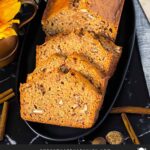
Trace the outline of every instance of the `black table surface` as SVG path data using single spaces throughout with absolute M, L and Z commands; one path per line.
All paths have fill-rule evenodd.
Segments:
M 149 108 L 150 106 L 150 100 L 147 89 L 143 71 L 140 59 L 137 40 L 136 40 L 132 57 L 129 69 L 122 89 L 115 105 L 116 107 L 119 106 L 141 106 Z M 19 110 L 20 108 L 16 98 L 13 98 L 10 103 L 9 108 L 8 118 L 6 128 L 6 132 L 4 140 L 0 143 L 3 144 L 9 145 L 22 144 L 55 144 L 54 142 L 43 139 L 31 131 L 20 117 Z M 88 143 L 89 144 L 93 138 L 100 136 L 105 137 L 105 136 L 109 131 L 116 130 L 121 132 L 124 136 L 125 140 L 124 144 L 132 144 L 132 142 L 125 128 L 120 115 L 109 115 L 100 128 L 97 130 L 92 134 L 77 141 L 68 142 L 68 143 L 75 144 L 84 144 Z M 149 144 L 150 134 L 150 116 L 138 115 L 128 115 L 129 119 L 131 122 L 135 131 L 138 136 L 141 143 L 142 144 Z M 2 69 L 0 69 L 0 92 L 1 92 L 9 88 L 14 88 L 16 83 L 15 80 L 15 74 L 17 66 L 17 59 L 16 61 L 6 67 Z M 2 82 L 2 80 L 7 78 L 6 82 Z M 0 108 L 1 109 L 2 105 Z M 62 143 L 65 144 L 67 143 Z

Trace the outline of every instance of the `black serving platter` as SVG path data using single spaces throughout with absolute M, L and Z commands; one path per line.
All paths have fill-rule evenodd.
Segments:
M 126 0 L 123 12 L 119 29 L 119 31 L 116 42 L 119 45 L 123 47 L 123 51 L 122 56 L 119 63 L 116 71 L 114 75 L 109 82 L 104 102 L 102 109 L 101 109 L 99 117 L 95 125 L 90 129 L 79 129 L 63 127 L 56 126 L 30 122 L 26 121 L 25 122 L 32 131 L 44 138 L 49 140 L 62 142 L 60 141 L 70 141 L 75 140 L 88 135 L 95 131 L 98 127 L 99 128 L 106 118 L 107 117 L 115 102 L 116 101 L 121 89 L 128 69 L 132 54 L 134 44 L 135 40 L 135 12 L 133 4 L 133 0 Z M 42 1 L 39 5 L 39 9 L 37 14 L 35 18 L 28 26 L 26 31 L 25 38 L 24 42 L 23 42 L 19 58 L 17 72 L 17 82 L 16 86 L 18 102 L 19 104 L 19 84 L 25 82 L 27 74 L 32 72 L 34 70 L 35 66 L 35 51 L 36 45 L 41 44 L 44 42 L 45 35 L 44 34 L 42 30 L 41 23 L 41 18 L 46 4 Z

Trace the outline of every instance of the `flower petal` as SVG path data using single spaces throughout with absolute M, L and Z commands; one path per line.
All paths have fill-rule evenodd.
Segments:
M 21 6 L 21 2 L 14 0 L 10 0 L 8 3 L 8 0 L 2 0 L 2 2 L 0 2 L 0 23 L 5 23 L 13 19 L 20 10 Z
M 2 32 L 0 32 L 0 39 L 7 38 L 7 37 L 17 35 L 16 31 L 12 28 L 8 28 Z

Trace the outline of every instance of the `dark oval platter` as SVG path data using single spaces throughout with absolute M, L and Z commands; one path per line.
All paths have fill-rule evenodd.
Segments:
M 36 123 L 25 121 L 29 128 L 34 132 L 44 138 L 49 140 L 56 141 L 70 141 L 75 140 L 88 135 L 93 132 L 98 128 L 99 128 L 106 118 L 111 110 L 119 94 L 123 84 L 128 68 L 132 54 L 134 44 L 135 40 L 135 12 L 133 4 L 133 0 L 126 0 L 120 24 L 118 36 L 116 42 L 118 45 L 123 46 L 123 53 L 119 63 L 116 71 L 114 75 L 109 82 L 104 102 L 102 109 L 101 109 L 99 117 L 95 125 L 90 129 L 78 129 L 72 128 L 62 127 L 51 125 Z M 35 64 L 35 49 L 37 44 L 41 44 L 44 42 L 44 38 L 45 36 L 42 30 L 41 23 L 41 19 L 45 6 L 45 2 L 41 2 L 39 6 L 39 9 L 37 14 L 34 20 L 28 25 L 25 36 L 22 46 L 19 59 L 17 73 L 17 88 L 16 86 L 17 91 L 18 103 L 19 101 L 19 84 L 25 82 L 27 74 L 32 72 L 34 70 Z

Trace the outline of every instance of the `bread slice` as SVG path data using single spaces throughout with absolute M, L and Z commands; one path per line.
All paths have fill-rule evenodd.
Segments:
M 73 0 L 49 0 L 42 19 L 43 28 L 47 36 L 52 35 L 59 33 L 68 33 L 74 30 L 79 30 L 83 29 L 90 32 L 94 32 L 96 34 L 101 34 L 106 36 L 114 40 L 116 39 L 117 31 L 118 33 L 118 28 L 125 0 Z
M 100 109 L 102 105 L 102 97 L 94 86 L 83 76 L 79 73 L 71 69 L 69 72 L 64 73 L 59 70 L 54 70 L 44 74 L 42 80 L 40 79 L 33 82 L 26 83 L 20 85 L 20 93 L 21 111 L 21 115 L 22 119 L 29 121 L 54 125 L 71 127 L 80 128 L 91 128 L 94 124 L 98 116 Z
M 75 53 L 71 55 L 67 57 L 67 58 L 65 62 L 66 67 L 70 69 L 70 68 L 75 70 L 81 73 L 82 74 L 103 94 L 106 89 L 108 81 L 108 77 L 104 76 L 104 75 L 96 66 L 89 62 L 85 56 Z
M 48 42 L 47 40 L 43 45 L 37 47 L 36 52 L 36 65 L 37 67 L 50 57 L 52 55 L 56 53 L 62 54 L 62 55 L 66 56 L 70 55 L 75 52 L 83 55 L 88 58 L 88 60 L 94 64 L 106 74 L 106 76 L 112 76 L 113 73 L 118 62 L 119 58 L 121 54 L 121 47 L 117 46 L 114 43 L 112 47 L 112 43 L 106 41 L 106 44 L 113 48 L 110 50 L 105 49 L 100 42 L 96 39 L 90 34 L 86 32 L 87 33 L 76 33 L 72 32 L 72 33 L 65 35 L 67 34 L 60 34 L 49 38 Z M 115 58 L 118 57 L 117 59 Z
M 64 56 L 57 54 L 52 55 L 49 59 L 44 62 L 43 63 L 41 66 L 36 68 L 32 73 L 27 76 L 27 82 L 30 82 L 38 80 L 42 80 L 44 74 L 50 72 L 55 69 L 58 68 L 64 70 L 64 69 L 66 70 L 73 69 L 78 72 L 85 76 L 99 91 L 99 92 L 104 93 L 104 92 L 106 89 L 108 81 L 108 77 L 104 76 L 104 75 L 94 64 L 90 63 L 86 57 L 82 55 L 75 53 L 72 54 L 65 58 Z
M 114 67 L 114 68 L 111 73 L 113 75 L 117 67 L 119 61 L 122 54 L 122 47 L 118 46 L 115 45 L 115 43 L 108 39 L 102 36 L 98 36 L 98 38 L 97 38 L 104 48 L 108 51 L 112 51 L 114 58 L 114 60 L 111 65 Z
M 59 54 L 54 54 L 50 56 L 48 60 L 42 62 L 44 63 L 40 64 L 40 66 L 36 68 L 35 69 L 32 73 L 28 74 L 27 78 L 27 82 L 33 81 L 34 80 L 36 81 L 38 79 L 42 80 L 42 76 L 43 78 L 42 74 L 44 74 L 50 72 L 55 69 L 58 68 L 59 68 L 64 65 L 65 65 L 65 59 L 67 59 L 63 56 Z

